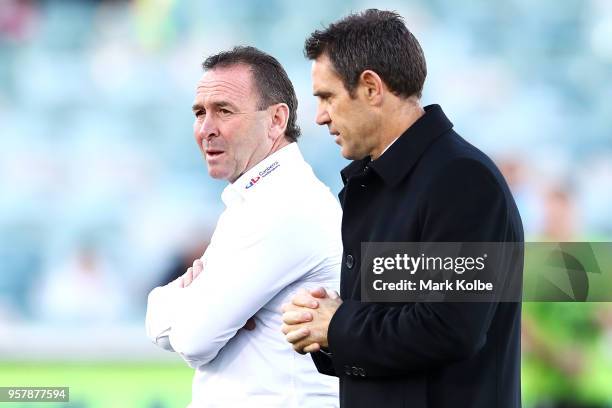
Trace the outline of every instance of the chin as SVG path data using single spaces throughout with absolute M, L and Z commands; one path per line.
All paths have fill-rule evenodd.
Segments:
M 368 155 L 366 154 L 361 154 L 357 151 L 351 150 L 345 146 L 344 145 L 341 149 L 341 154 L 345 159 L 352 160 L 360 160 L 366 157 Z
M 226 179 L 227 177 L 227 175 L 218 169 L 210 168 L 209 166 L 208 171 L 208 173 L 211 178 L 216 179 Z

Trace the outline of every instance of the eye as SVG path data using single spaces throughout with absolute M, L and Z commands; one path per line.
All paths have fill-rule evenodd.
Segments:
M 225 108 L 220 108 L 219 110 L 219 114 L 222 116 L 226 116 L 226 117 L 231 115 L 232 113 L 231 111 Z
M 201 109 L 194 112 L 194 113 L 197 119 L 198 118 L 205 116 L 206 112 L 204 109 Z

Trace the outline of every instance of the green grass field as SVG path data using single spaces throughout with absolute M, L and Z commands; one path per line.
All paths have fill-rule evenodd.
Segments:
M 190 401 L 193 370 L 181 364 L 155 363 L 46 363 L 42 364 L 30 363 L 1 363 L 0 368 L 0 386 L 70 386 L 70 403 L 0 403 L 3 408 L 26 407 L 117 408 L 185 408 Z
M 193 370 L 180 363 L 59 363 L 10 363 L 0 365 L 0 386 L 70 386 L 70 403 L 0 403 L 1 408 L 67 407 L 74 408 L 185 408 L 190 401 Z M 523 365 L 523 397 L 526 408 L 542 396 L 543 390 L 559 387 L 560 379 L 543 372 L 531 363 Z M 599 375 L 590 375 L 586 387 L 582 386 L 591 397 L 599 401 L 606 401 L 610 394 L 607 385 L 610 381 L 609 370 L 599 370 Z

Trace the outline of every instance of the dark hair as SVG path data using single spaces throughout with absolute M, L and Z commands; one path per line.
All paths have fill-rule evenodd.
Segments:
M 402 17 L 395 12 L 370 9 L 360 13 L 351 14 L 321 30 L 315 30 L 305 42 L 304 53 L 308 59 L 314 60 L 323 54 L 328 56 L 334 68 L 341 78 L 345 87 L 352 96 L 362 72 L 367 69 L 376 72 L 395 95 L 405 97 L 416 95 L 420 99 L 426 75 L 426 64 L 423 52 L 417 40 L 405 25 Z
M 298 101 L 292 84 L 286 72 L 276 58 L 256 48 L 248 46 L 236 46 L 231 50 L 218 53 L 207 58 L 202 65 L 203 69 L 208 70 L 220 67 L 227 67 L 239 64 L 248 65 L 253 75 L 253 83 L 259 94 L 259 103 L 257 109 L 264 109 L 276 103 L 286 103 L 289 109 L 289 116 L 284 136 L 290 141 L 295 142 L 300 135 L 300 130 L 296 122 Z

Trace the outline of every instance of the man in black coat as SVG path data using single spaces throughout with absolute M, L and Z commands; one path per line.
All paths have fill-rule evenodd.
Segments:
M 317 123 L 327 126 L 341 148 L 342 156 L 354 160 L 341 172 L 344 186 L 339 196 L 343 208 L 342 237 L 344 247 L 340 297 L 322 288 L 299 293 L 283 309 L 283 331 L 297 352 L 310 352 L 320 373 L 340 377 L 340 407 L 412 407 L 416 408 L 469 407 L 479 408 L 520 407 L 520 303 L 370 303 L 362 302 L 360 271 L 361 242 L 523 242 L 523 231 L 516 205 L 500 172 L 488 157 L 454 132 L 452 124 L 437 104 L 421 108 L 420 97 L 426 74 L 425 58 L 418 42 L 396 13 L 384 11 L 368 10 L 347 17 L 322 30 L 316 30 L 306 42 L 305 53 L 313 62 L 312 75 L 314 95 L 318 98 Z

